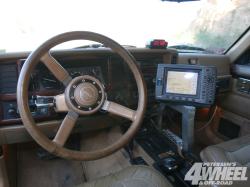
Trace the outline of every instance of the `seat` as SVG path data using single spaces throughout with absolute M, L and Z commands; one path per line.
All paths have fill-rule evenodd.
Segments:
M 246 166 L 250 169 L 250 135 L 249 135 L 238 138 L 215 145 L 209 146 L 203 150 L 200 154 L 202 161 L 207 162 L 235 162 L 240 166 Z
M 147 166 L 130 166 L 116 173 L 111 174 L 107 176 L 102 177 L 94 181 L 93 181 L 76 186 L 78 187 L 168 187 L 173 186 L 166 180 L 167 179 L 163 176 L 157 171 Z

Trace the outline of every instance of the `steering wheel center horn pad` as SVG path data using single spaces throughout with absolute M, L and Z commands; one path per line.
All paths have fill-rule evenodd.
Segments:
M 72 110 L 81 115 L 87 115 L 92 114 L 98 111 L 102 106 L 103 105 L 106 98 L 106 93 L 105 95 L 104 87 L 100 81 L 94 77 L 87 75 L 83 75 L 85 76 L 80 76 L 75 78 L 70 82 L 65 91 L 65 100 L 68 107 Z

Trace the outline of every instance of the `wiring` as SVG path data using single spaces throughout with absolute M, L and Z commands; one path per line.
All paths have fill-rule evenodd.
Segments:
M 208 127 L 211 123 L 215 117 L 218 110 L 218 106 L 215 106 L 214 112 L 213 113 L 211 117 L 205 124 L 206 125 L 204 125 L 200 128 L 195 130 L 195 132 L 199 132 Z

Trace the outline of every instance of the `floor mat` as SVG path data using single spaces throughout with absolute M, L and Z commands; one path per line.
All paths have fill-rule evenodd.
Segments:
M 18 187 L 71 187 L 84 182 L 83 166 L 81 162 L 66 160 L 62 159 L 44 160 L 40 160 L 37 156 L 36 152 L 37 148 L 28 149 L 22 148 L 18 150 L 18 174 L 17 181 Z
M 17 181 L 18 187 L 71 187 L 84 182 L 93 180 L 99 177 L 104 176 L 109 174 L 120 170 L 130 165 L 129 161 L 124 150 L 121 150 L 105 158 L 94 161 L 82 162 L 76 161 L 72 161 L 58 158 L 50 160 L 42 160 L 37 157 L 38 146 L 19 146 L 18 151 L 18 174 Z M 118 139 L 121 135 L 118 128 L 109 130 L 105 130 L 98 133 L 88 134 L 89 135 L 83 134 L 81 140 L 81 150 L 93 150 L 104 147 L 110 144 Z

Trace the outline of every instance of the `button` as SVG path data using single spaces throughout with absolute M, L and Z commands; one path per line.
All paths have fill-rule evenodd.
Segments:
M 212 77 L 208 77 L 207 82 L 209 83 L 213 83 L 214 82 L 214 78 Z
M 156 82 L 157 86 L 161 86 L 162 84 L 162 79 L 160 78 L 158 79 L 157 80 L 157 84 Z
M 17 112 L 15 108 L 9 108 L 7 112 L 8 112 L 8 115 L 12 116 L 16 116 L 17 114 Z

